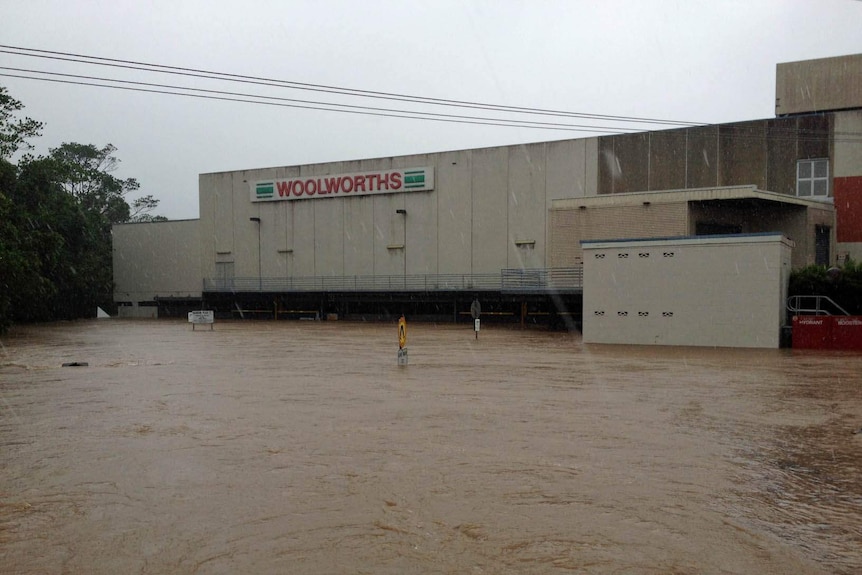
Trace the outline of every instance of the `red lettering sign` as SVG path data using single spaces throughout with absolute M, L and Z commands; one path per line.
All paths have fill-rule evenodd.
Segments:
M 795 316 L 793 320 L 792 343 L 794 349 L 827 349 L 850 350 L 862 350 L 862 317 L 855 316 L 847 317 L 839 317 L 833 316 L 813 318 Z
M 328 178 L 325 180 L 327 189 L 327 193 L 337 193 L 340 187 L 341 178 L 336 178 Z
M 411 168 L 407 170 L 410 174 L 410 179 L 406 181 L 405 169 L 395 169 L 323 176 L 307 176 L 289 177 L 279 180 L 261 181 L 251 185 L 251 202 L 285 199 L 302 199 L 318 196 L 341 195 L 354 194 L 359 195 L 411 191 L 425 191 L 434 189 L 434 175 L 433 168 Z M 261 191 L 270 187 L 277 189 L 278 195 Z

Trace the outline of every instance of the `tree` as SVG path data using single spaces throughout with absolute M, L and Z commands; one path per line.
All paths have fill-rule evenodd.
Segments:
M 15 166 L 4 158 L 20 150 L 32 148 L 26 140 L 39 134 L 42 124 L 29 118 L 17 119 L 16 114 L 24 107 L 0 86 L 0 332 L 7 328 L 10 322 L 43 321 L 92 317 L 97 305 L 107 309 L 112 303 L 112 224 L 130 221 L 158 221 L 166 218 L 149 214 L 159 203 L 150 195 L 134 200 L 131 205 L 124 198 L 140 188 L 135 178 L 119 179 L 112 175 L 119 162 L 114 153 L 116 149 L 111 143 L 101 148 L 89 144 L 65 143 L 50 152 L 49 156 L 36 158 L 26 154 Z
M 118 167 L 119 161 L 113 154 L 116 150 L 115 146 L 108 144 L 101 149 L 91 144 L 82 144 L 70 142 L 50 151 L 50 157 L 56 161 L 60 169 L 60 176 L 64 189 L 77 200 L 84 210 L 102 215 L 109 224 L 127 222 L 131 217 L 131 209 L 124 196 L 139 189 L 139 183 L 133 178 L 121 180 L 110 174 Z M 157 205 L 157 201 L 153 200 L 153 208 Z
M 149 213 L 158 206 L 159 200 L 155 199 L 152 195 L 147 195 L 133 201 L 131 208 L 131 216 L 129 221 L 134 222 L 142 222 L 169 221 L 166 217 L 158 215 L 153 215 Z
M 103 218 L 86 212 L 63 188 L 60 177 L 63 167 L 51 158 L 31 159 L 22 162 L 18 167 L 18 177 L 12 193 L 17 231 L 17 251 L 23 260 L 31 264 L 35 273 L 21 289 L 12 290 L 9 314 L 14 321 L 44 321 L 94 316 L 96 305 L 105 305 L 110 301 L 112 281 L 110 232 L 106 243 Z
M 23 104 L 9 95 L 6 87 L 0 86 L 0 159 L 7 159 L 20 149 L 32 149 L 32 145 L 27 142 L 27 138 L 38 137 L 44 124 L 27 117 L 20 119 L 15 118 L 16 113 L 23 108 Z
M 37 262 L 27 248 L 20 232 L 22 211 L 17 209 L 11 197 L 17 182 L 16 166 L 0 158 L 0 333 L 4 332 L 10 324 L 13 317 L 13 311 L 20 304 L 21 294 L 28 294 L 43 291 L 46 285 L 38 271 Z

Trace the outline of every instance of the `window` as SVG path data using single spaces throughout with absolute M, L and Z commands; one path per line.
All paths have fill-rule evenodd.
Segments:
M 828 197 L 829 166 L 828 159 L 813 159 L 811 160 L 800 160 L 797 164 L 797 196 L 804 197 L 824 198 Z

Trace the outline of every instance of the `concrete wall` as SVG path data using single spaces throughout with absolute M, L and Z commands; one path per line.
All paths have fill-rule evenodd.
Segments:
M 697 222 L 704 222 L 738 226 L 742 234 L 754 234 L 772 232 L 781 232 L 795 243 L 792 255 L 792 268 L 798 268 L 815 264 L 815 245 L 816 227 L 821 226 L 831 227 L 834 217 L 830 205 L 820 206 L 813 202 L 806 207 L 791 204 L 779 205 L 754 204 L 750 205 L 718 205 L 702 202 L 692 202 L 690 206 L 690 217 L 691 225 L 688 234 L 695 235 Z
M 260 273 L 263 278 L 276 277 L 497 273 L 506 268 L 541 268 L 549 266 L 547 219 L 552 200 L 597 195 L 597 139 L 582 139 L 556 142 L 320 164 L 200 175 L 201 251 L 200 267 L 204 277 L 216 277 L 216 262 L 234 262 L 235 277 L 258 277 L 258 224 L 260 228 Z M 435 187 L 432 191 L 265 202 L 251 202 L 249 186 L 256 181 L 289 177 L 341 174 L 422 166 L 434 167 Z M 249 220 L 260 217 L 260 224 Z
M 206 174 L 200 175 L 200 239 L 192 253 L 202 278 L 216 278 L 228 268 L 235 278 L 278 278 L 324 276 L 394 276 L 425 274 L 496 274 L 506 268 L 568 267 L 581 263 L 580 241 L 626 237 L 659 237 L 693 235 L 700 218 L 737 224 L 743 233 L 780 231 L 797 241 L 793 264 L 799 266 L 814 262 L 814 231 L 817 226 L 835 227 L 831 204 L 803 202 L 807 207 L 792 208 L 772 200 L 750 210 L 724 203 L 719 211 L 691 201 L 682 192 L 698 194 L 702 189 L 681 188 L 668 192 L 662 201 L 646 198 L 627 199 L 619 190 L 738 178 L 777 183 L 792 196 L 797 157 L 835 154 L 835 173 L 860 174 L 859 145 L 852 140 L 834 142 L 832 151 L 822 142 L 833 120 L 816 117 L 781 119 L 782 125 L 766 122 L 729 125 L 728 130 L 743 130 L 749 137 L 728 139 L 724 125 L 606 138 L 593 138 L 504 147 Z M 322 197 L 288 201 L 252 202 L 249 188 L 257 181 L 293 177 L 309 177 L 404 168 L 431 166 L 435 179 L 434 190 L 363 196 Z M 860 113 L 846 112 L 834 116 L 842 131 L 860 129 Z M 590 200 L 590 206 L 556 205 L 576 200 Z M 788 130 L 771 145 L 770 130 Z M 799 135 L 812 129 L 819 135 L 811 141 Z M 856 258 L 856 244 L 841 247 Z M 163 291 L 179 291 L 169 282 Z M 126 301 L 128 296 L 118 293 L 116 299 Z
M 792 264 L 795 269 L 815 263 L 817 228 L 833 228 L 835 219 L 833 205 L 829 202 L 804 199 L 758 190 L 753 186 L 733 186 L 729 187 L 604 195 L 593 198 L 567 199 L 554 201 L 548 220 L 550 253 L 549 262 L 550 267 L 567 267 L 580 263 L 582 258 L 581 241 L 592 240 L 708 235 L 738 233 L 746 234 L 779 233 L 794 241 Z
M 778 348 L 790 268 L 791 242 L 779 235 L 759 236 L 712 237 L 665 240 L 590 242 L 584 243 L 584 342 L 591 343 Z
M 862 261 L 862 139 L 857 135 L 862 133 L 862 111 L 856 110 L 836 114 L 835 125 L 836 137 L 834 145 L 834 164 L 833 177 L 835 196 L 837 239 L 836 251 L 839 260 L 843 261 L 848 256 L 857 262 Z
M 662 190 L 752 185 L 759 189 L 796 196 L 796 164 L 799 159 L 830 158 L 830 138 L 833 114 L 821 114 L 810 116 L 764 120 L 604 137 L 598 138 L 598 194 L 616 194 Z
M 844 56 L 778 64 L 776 68 L 776 116 L 829 110 L 840 110 L 852 108 L 862 108 L 862 54 Z
M 631 205 L 621 205 L 593 206 L 582 209 L 578 207 L 557 208 L 550 211 L 549 230 L 552 249 L 549 267 L 570 267 L 581 263 L 583 257 L 581 244 L 582 240 L 605 240 L 620 238 L 640 238 L 690 235 L 687 200 L 674 203 L 645 205 L 641 202 Z
M 114 300 L 126 304 L 119 308 L 121 316 L 155 317 L 155 307 L 139 308 L 139 302 L 150 302 L 159 297 L 197 298 L 201 296 L 202 286 L 199 249 L 201 220 L 181 220 L 165 222 L 123 224 L 113 225 Z

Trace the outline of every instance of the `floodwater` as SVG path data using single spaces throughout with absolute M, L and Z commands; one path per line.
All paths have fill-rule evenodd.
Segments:
M 0 569 L 3 573 L 178 574 L 290 573 L 415 574 L 583 573 L 588 574 L 809 574 L 862 573 L 862 354 L 583 345 L 577 335 L 489 326 L 476 339 L 469 326 L 409 324 L 409 365 L 398 367 L 396 325 L 335 322 L 218 322 L 212 331 L 181 322 L 113 319 L 13 328 L 0 346 Z M 60 367 L 76 360 L 89 366 Z

